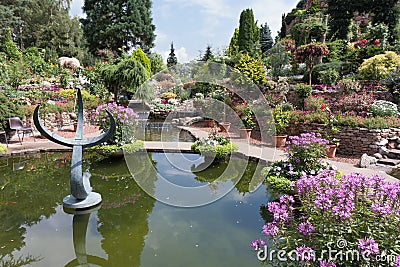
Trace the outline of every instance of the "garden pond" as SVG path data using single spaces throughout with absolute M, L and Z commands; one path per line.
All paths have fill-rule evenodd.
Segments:
M 71 153 L 49 153 L 25 155 L 17 157 L 0 158 L 0 212 L 2 220 L 0 227 L 0 266 L 7 266 L 131 266 L 153 267 L 206 266 L 260 266 L 256 256 L 249 243 L 256 237 L 261 235 L 260 230 L 265 222 L 262 216 L 263 205 L 274 197 L 264 185 L 249 191 L 249 181 L 254 173 L 259 171 L 255 164 L 238 158 L 230 159 L 234 169 L 245 169 L 242 179 L 234 185 L 235 171 L 230 179 L 212 183 L 226 167 L 227 163 L 217 163 L 202 171 L 190 171 L 175 167 L 170 161 L 175 157 L 181 157 L 181 154 L 140 152 L 133 154 L 135 165 L 128 168 L 125 160 L 103 158 L 95 153 L 84 153 L 84 169 L 90 172 L 93 190 L 100 193 L 103 199 L 101 206 L 85 214 L 69 214 L 62 209 L 62 198 L 69 194 L 69 178 Z M 208 192 L 211 196 L 229 184 L 233 189 L 223 197 L 207 205 L 191 208 L 174 207 L 156 200 L 144 192 L 138 185 L 133 177 L 141 177 L 151 189 L 156 197 L 165 193 L 159 183 L 160 175 L 174 183 L 189 187 L 208 185 Z M 187 159 L 196 160 L 202 156 L 195 154 L 183 154 Z

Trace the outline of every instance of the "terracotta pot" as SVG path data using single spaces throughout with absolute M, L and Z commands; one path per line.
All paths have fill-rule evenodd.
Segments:
M 328 149 L 328 150 L 327 154 L 328 158 L 334 158 L 336 153 L 337 147 L 337 145 L 330 145 Z
M 219 127 L 221 132 L 229 132 L 229 131 L 231 124 L 230 122 L 221 122 L 220 124 L 219 122 Z
M 207 127 L 214 127 L 214 121 L 209 119 L 205 119 L 207 120 L 204 120 L 206 128 Z
M 279 147 L 284 147 L 286 142 L 287 136 L 288 135 L 275 135 L 277 136 L 272 136 L 273 145 L 278 148 Z
M 251 135 L 252 129 L 238 129 L 239 131 L 240 138 L 245 139 L 249 139 Z

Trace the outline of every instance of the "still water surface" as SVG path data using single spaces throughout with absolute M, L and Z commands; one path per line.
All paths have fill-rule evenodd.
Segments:
M 93 190 L 102 194 L 103 202 L 99 209 L 85 215 L 74 215 L 64 212 L 62 206 L 62 198 L 69 194 L 69 170 L 70 154 L 54 153 L 33 155 L 0 160 L 0 266 L 14 266 L 18 263 L 27 263 L 23 266 L 101 266 L 182 267 L 259 266 L 256 256 L 249 245 L 252 240 L 261 236 L 260 230 L 264 222 L 260 214 L 260 207 L 270 199 L 270 195 L 263 185 L 251 194 L 246 182 L 255 170 L 255 164 L 251 163 L 247 166 L 243 179 L 224 197 L 208 205 L 195 208 L 178 208 L 161 203 L 143 192 L 136 183 L 129 171 L 123 159 L 102 159 L 96 154 L 86 154 L 84 166 L 91 174 L 91 182 Z M 222 181 L 215 184 L 211 183 L 227 165 L 221 162 L 202 172 L 193 172 L 176 168 L 169 163 L 174 154 L 154 153 L 139 153 L 134 155 L 135 163 L 133 176 L 143 178 L 152 186 L 155 195 L 162 194 L 157 186 L 160 175 L 178 184 L 183 182 L 186 186 L 209 185 L 209 193 L 213 194 L 227 183 L 233 185 L 231 180 Z M 242 159 L 233 159 L 239 168 L 246 165 Z M 195 159 L 201 156 L 188 153 L 186 156 Z

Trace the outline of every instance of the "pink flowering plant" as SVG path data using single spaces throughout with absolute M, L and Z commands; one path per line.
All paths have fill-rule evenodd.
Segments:
M 273 249 L 295 253 L 285 262 L 279 261 L 276 256 L 271 259 L 267 256 L 264 262 L 276 266 L 396 266 L 400 266 L 400 230 L 400 182 L 393 183 L 387 181 L 379 175 L 368 177 L 362 174 L 352 173 L 339 178 L 334 170 L 324 170 L 315 175 L 305 175 L 291 185 L 297 193 L 298 199 L 285 195 L 275 202 L 270 202 L 266 207 L 266 224 L 262 227 L 263 237 L 252 242 L 250 246 L 260 254 L 265 252 L 265 244 L 273 244 L 269 251 Z
M 262 174 L 266 177 L 266 181 L 269 187 L 280 192 L 291 192 L 290 183 L 299 179 L 304 175 L 315 174 L 327 168 L 332 168 L 321 159 L 326 158 L 329 141 L 321 137 L 321 133 L 308 132 L 310 133 L 303 133 L 298 136 L 289 136 L 286 144 L 285 151 L 287 155 L 287 160 L 283 160 L 272 163 L 271 165 L 263 169 Z
M 108 110 L 113 116 L 116 122 L 116 132 L 112 139 L 108 140 L 107 144 L 111 144 L 121 146 L 128 143 L 133 143 L 135 140 L 134 134 L 136 130 L 137 126 L 138 114 L 131 109 L 117 104 L 118 103 L 112 102 L 114 103 L 103 104 L 97 107 L 95 112 L 93 118 L 100 127 L 101 130 L 106 131 L 109 129 L 110 125 L 109 119 L 105 110 Z

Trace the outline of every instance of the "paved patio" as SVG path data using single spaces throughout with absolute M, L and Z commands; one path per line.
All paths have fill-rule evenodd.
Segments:
M 34 153 L 45 152 L 52 152 L 71 151 L 73 149 L 56 144 L 45 139 L 37 138 L 35 143 L 31 136 L 26 137 L 21 145 L 15 135 L 10 141 L 8 149 L 9 149 L 8 155 L 14 155 Z M 285 159 L 284 151 L 273 148 L 274 147 L 262 146 L 262 147 L 249 144 L 244 139 L 234 139 L 233 142 L 237 144 L 239 148 L 237 154 L 257 160 L 260 160 L 266 162 L 271 162 L 283 159 Z M 397 179 L 385 172 L 388 170 L 381 167 L 361 168 L 353 164 L 335 161 L 327 159 L 326 161 L 343 173 L 348 174 L 354 172 L 362 173 L 368 176 L 378 174 L 390 181 L 397 181 Z M 191 152 L 191 142 L 169 142 L 145 141 L 144 146 L 147 151 L 156 152 L 178 152 L 187 153 Z M 208 137 L 208 132 L 192 127 L 180 127 L 181 129 L 189 131 L 197 138 Z M 99 132 L 93 132 L 84 136 L 84 138 L 88 138 L 99 135 Z

